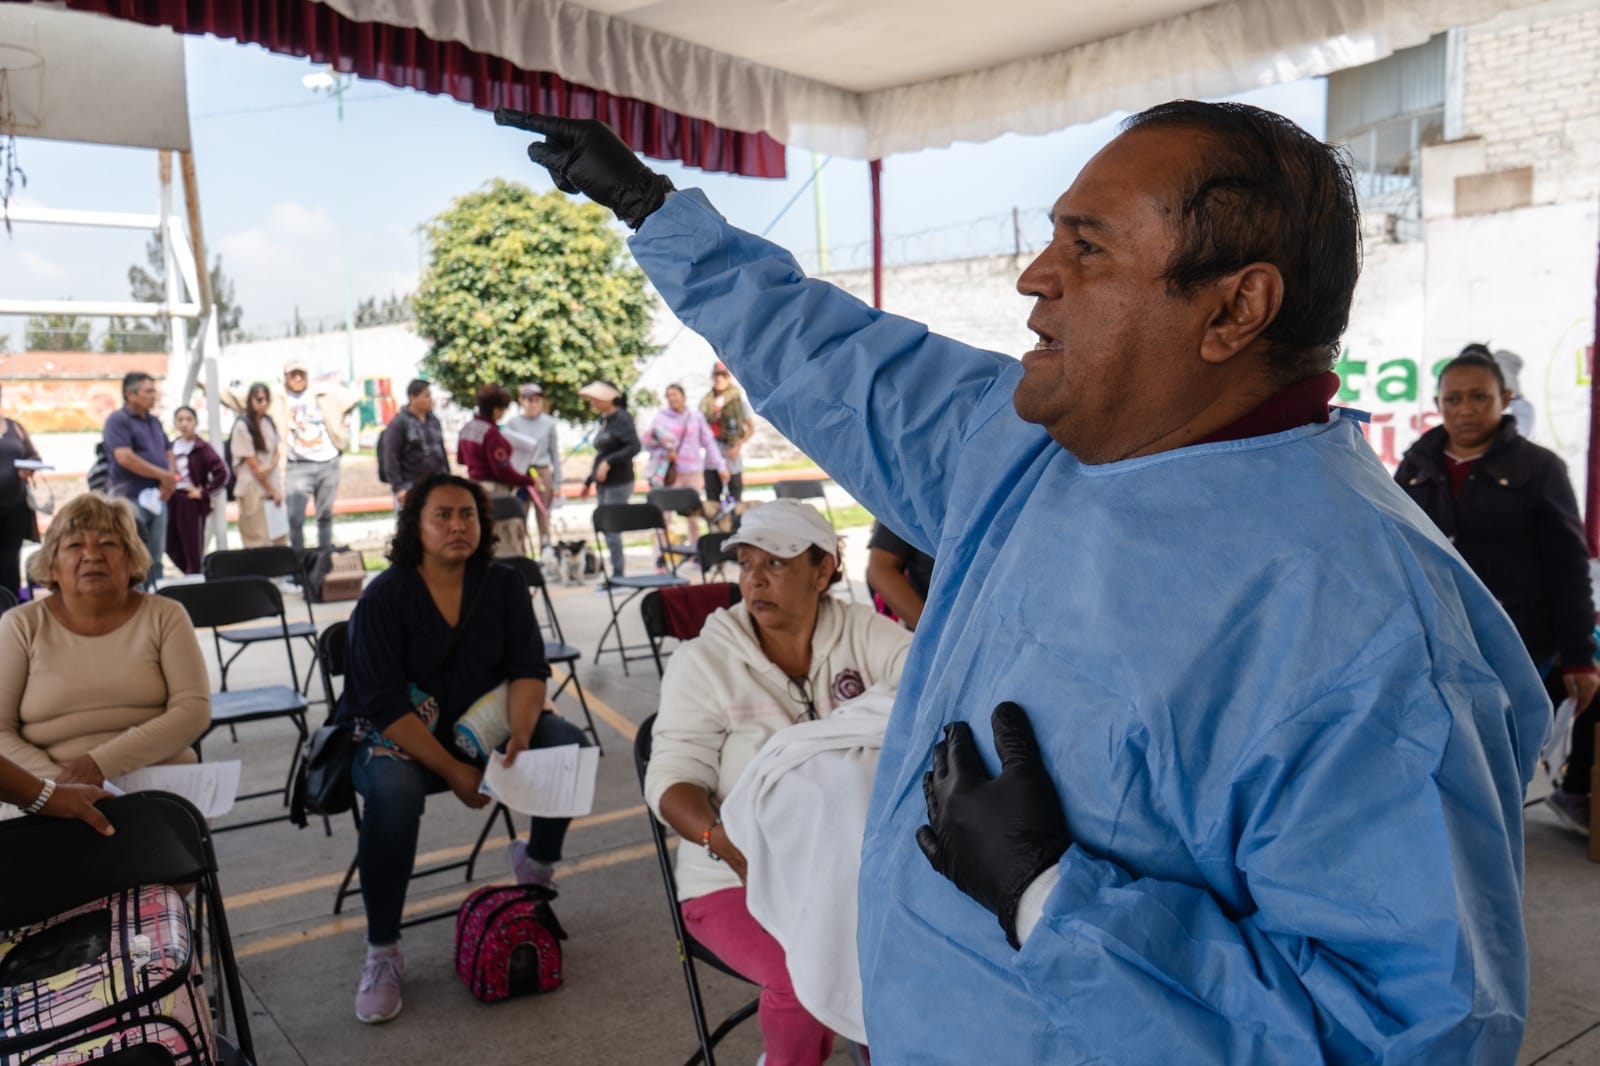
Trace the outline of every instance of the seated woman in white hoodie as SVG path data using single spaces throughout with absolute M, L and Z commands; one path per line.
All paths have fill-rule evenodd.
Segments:
M 700 637 L 679 649 L 666 668 L 645 793 L 651 808 L 685 839 L 675 859 L 680 905 L 688 931 L 734 969 L 761 986 L 759 1016 L 768 1066 L 816 1066 L 831 1055 L 834 1035 L 806 1011 L 795 997 L 781 947 L 750 915 L 745 902 L 745 860 L 723 830 L 718 809 L 748 763 L 770 736 L 796 723 L 820 717 L 879 682 L 897 686 L 912 635 L 865 605 L 845 605 L 827 593 L 840 578 L 837 535 L 819 512 L 801 501 L 779 500 L 749 510 L 726 547 L 736 552 L 743 602 L 709 617 Z

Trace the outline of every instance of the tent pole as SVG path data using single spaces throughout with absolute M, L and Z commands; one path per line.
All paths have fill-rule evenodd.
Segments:
M 1600 419 L 1600 374 L 1596 365 L 1600 360 L 1600 253 L 1597 254 L 1594 332 L 1589 353 L 1590 399 L 1589 410 L 1590 417 L 1587 456 L 1585 507 L 1585 534 L 1591 558 L 1600 557 L 1600 438 L 1595 431 Z
M 869 160 L 869 172 L 871 195 L 872 265 L 872 278 L 873 306 L 879 309 L 883 308 L 882 276 L 883 264 L 881 187 L 882 159 Z

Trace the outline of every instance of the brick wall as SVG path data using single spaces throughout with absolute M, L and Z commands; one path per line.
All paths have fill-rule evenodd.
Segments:
M 1534 169 L 1533 203 L 1568 203 L 1600 196 L 1600 7 L 1591 0 L 1556 0 L 1515 11 L 1467 30 L 1463 109 L 1463 136 L 1484 138 L 1488 168 L 1494 171 L 1531 165 Z

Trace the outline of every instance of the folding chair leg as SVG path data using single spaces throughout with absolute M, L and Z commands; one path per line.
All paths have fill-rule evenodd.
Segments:
M 497 814 L 503 821 L 509 842 L 514 843 L 517 839 L 514 825 L 508 808 L 503 804 L 497 803 L 479 834 L 466 864 L 464 880 L 469 882 L 473 880 L 476 863 L 490 833 L 495 827 Z
M 336 893 L 335 904 L 332 912 L 336 915 L 341 913 L 344 901 L 351 895 L 357 894 L 358 890 L 351 889 L 351 883 L 357 873 L 359 857 L 359 848 L 358 854 L 352 858 Z
M 586 729 L 602 757 L 605 753 L 584 694 L 576 673 L 575 664 L 569 664 L 567 677 L 550 698 L 552 702 L 560 696 L 570 684 L 574 688 L 587 722 Z
M 730 1032 L 740 1024 L 757 1012 L 759 999 L 753 1000 L 726 1017 L 709 1036 L 709 1045 L 712 1049 Z M 715 1066 L 710 1049 L 704 1049 L 691 1056 L 686 1066 L 696 1066 L 704 1056 L 707 1066 Z

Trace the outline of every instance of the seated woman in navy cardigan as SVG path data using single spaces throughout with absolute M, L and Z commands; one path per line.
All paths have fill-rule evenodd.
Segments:
M 425 795 L 442 783 L 467 807 L 482 808 L 490 799 L 478 791 L 484 765 L 481 752 L 459 743 L 457 725 L 469 710 L 500 690 L 511 731 L 503 746 L 508 762 L 523 750 L 588 742 L 581 730 L 545 708 L 546 681 L 550 674 L 525 581 L 511 569 L 493 565 L 493 517 L 483 491 L 465 478 L 436 474 L 411 490 L 400 513 L 388 554 L 391 566 L 367 586 L 349 622 L 346 692 L 341 714 L 358 732 L 352 779 L 365 804 L 359 844 L 360 880 L 368 924 L 368 952 L 356 1000 L 357 1019 L 370 1023 L 386 1021 L 400 1013 L 404 965 L 399 946 L 401 915 L 414 862 Z M 512 867 L 520 882 L 550 885 L 569 819 L 532 818 L 528 841 L 512 845 Z

